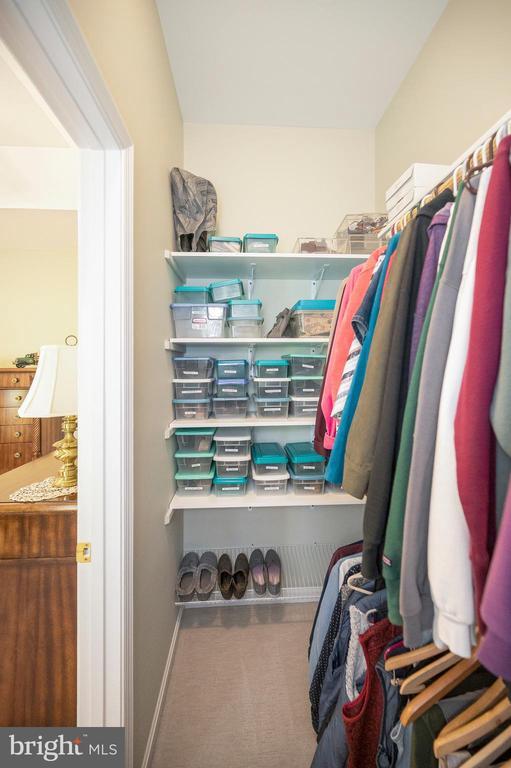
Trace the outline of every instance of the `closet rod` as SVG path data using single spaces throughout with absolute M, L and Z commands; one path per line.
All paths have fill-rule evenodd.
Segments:
M 511 109 L 505 114 L 452 164 L 447 175 L 428 192 L 419 202 L 414 204 L 396 220 L 389 223 L 380 233 L 381 237 L 400 231 L 415 217 L 420 209 L 446 189 L 455 190 L 470 168 L 480 164 L 487 159 L 492 159 L 495 153 L 497 145 L 502 137 L 511 131 Z M 504 127 L 507 132 L 500 135 Z

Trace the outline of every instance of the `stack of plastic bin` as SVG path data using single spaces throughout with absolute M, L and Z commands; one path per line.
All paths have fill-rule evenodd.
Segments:
M 256 495 L 284 495 L 287 491 L 287 486 L 289 475 L 287 469 L 288 457 L 282 447 L 277 443 L 255 443 L 252 448 L 252 476 L 254 480 Z
M 176 419 L 186 419 L 194 420 L 210 418 L 213 383 L 214 357 L 174 357 L 175 378 L 173 382 L 175 390 L 173 402 Z
M 309 494 L 314 495 L 323 493 L 325 484 L 325 458 L 316 452 L 311 442 L 286 443 L 285 450 L 290 462 L 290 474 L 294 491 L 301 494 Z
M 214 453 L 212 446 L 215 429 L 210 428 L 176 429 L 176 435 L 178 450 L 175 454 L 177 465 L 177 471 L 175 477 L 178 491 L 184 495 L 206 495 L 210 493 L 214 475 L 213 463 Z
M 326 356 L 317 354 L 290 354 L 283 357 L 290 365 L 290 415 L 300 417 L 314 416 L 317 411 L 323 376 Z
M 261 338 L 264 319 L 261 314 L 262 303 L 260 299 L 229 299 L 228 304 L 227 325 L 230 336 L 234 338 Z
M 214 480 L 214 488 L 216 495 L 225 497 L 244 495 L 246 491 L 248 480 L 248 470 L 250 459 L 251 431 L 246 428 L 221 428 L 216 431 L 214 439 L 216 448 L 214 459 L 216 467 L 216 476 Z
M 213 400 L 213 410 L 216 418 L 245 418 L 248 411 L 248 364 L 246 360 L 218 360 L 216 370 L 216 394 Z
M 288 416 L 290 399 L 288 395 L 288 389 L 290 380 L 288 376 L 288 361 L 282 358 L 278 359 L 259 360 L 254 363 L 254 377 L 255 395 L 254 399 L 257 416 L 272 418 Z

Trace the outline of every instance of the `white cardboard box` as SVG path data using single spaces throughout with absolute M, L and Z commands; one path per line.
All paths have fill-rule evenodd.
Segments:
M 445 177 L 449 171 L 450 166 L 446 165 L 434 164 L 414 163 L 387 189 L 385 196 L 387 211 L 394 207 L 405 194 L 417 188 L 426 188 L 425 194 Z

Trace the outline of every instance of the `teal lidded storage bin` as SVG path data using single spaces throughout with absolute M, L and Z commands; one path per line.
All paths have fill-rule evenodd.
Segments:
M 210 303 L 211 299 L 210 291 L 208 286 L 203 286 L 181 285 L 183 286 L 178 286 L 174 289 L 175 303 L 180 304 L 180 303 L 189 304 L 206 304 Z
M 245 495 L 248 482 L 248 477 L 232 478 L 215 477 L 213 481 L 213 485 L 216 496 L 238 496 Z
M 252 233 L 244 234 L 243 243 L 243 251 L 249 253 L 276 253 L 278 242 L 278 237 L 275 233 L 268 234 Z
M 183 428 L 175 431 L 179 451 L 188 451 L 201 452 L 210 450 L 216 430 L 213 428 Z
M 193 495 L 204 496 L 209 494 L 214 476 L 214 469 L 212 469 L 207 473 L 195 474 L 178 472 L 175 474 L 175 478 L 179 492 L 185 495 Z
M 241 252 L 242 246 L 242 241 L 240 237 L 220 236 L 216 236 L 210 235 L 208 238 L 208 250 L 211 252 L 222 252 L 226 253 L 235 252 Z
M 209 450 L 200 452 L 188 451 L 177 451 L 175 454 L 179 473 L 189 473 L 194 475 L 207 473 L 211 470 L 213 459 L 215 452 L 213 448 Z
M 326 459 L 315 451 L 311 442 L 295 442 L 285 444 L 285 451 L 288 456 L 292 466 L 292 471 L 297 475 L 316 475 L 324 472 Z
M 239 319 L 260 317 L 261 313 L 262 301 L 259 299 L 231 299 L 227 301 L 228 307 L 228 319 Z
M 210 284 L 209 289 L 212 296 L 213 302 L 218 303 L 226 302 L 231 299 L 239 299 L 243 297 L 244 291 L 242 281 L 238 278 L 233 279 L 217 281 Z
M 255 376 L 258 378 L 286 378 L 289 362 L 284 359 L 264 359 L 255 361 L 254 365 L 255 371 Z
M 252 460 L 256 468 L 257 473 L 262 475 L 269 474 L 276 474 L 285 470 L 288 462 L 288 458 L 283 448 L 276 442 L 263 442 L 252 445 Z

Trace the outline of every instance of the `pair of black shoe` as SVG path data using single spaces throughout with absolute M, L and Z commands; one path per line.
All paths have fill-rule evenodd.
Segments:
M 263 595 L 267 589 L 270 594 L 275 596 L 280 593 L 281 585 L 281 562 L 276 550 L 268 549 L 265 556 L 260 549 L 256 549 L 251 553 L 249 561 L 245 553 L 239 554 L 236 558 L 233 570 L 231 557 L 227 554 L 222 554 L 218 562 L 218 586 L 223 598 L 229 601 L 233 596 L 239 600 L 245 595 L 249 579 L 249 571 L 252 577 L 253 587 L 257 595 Z

